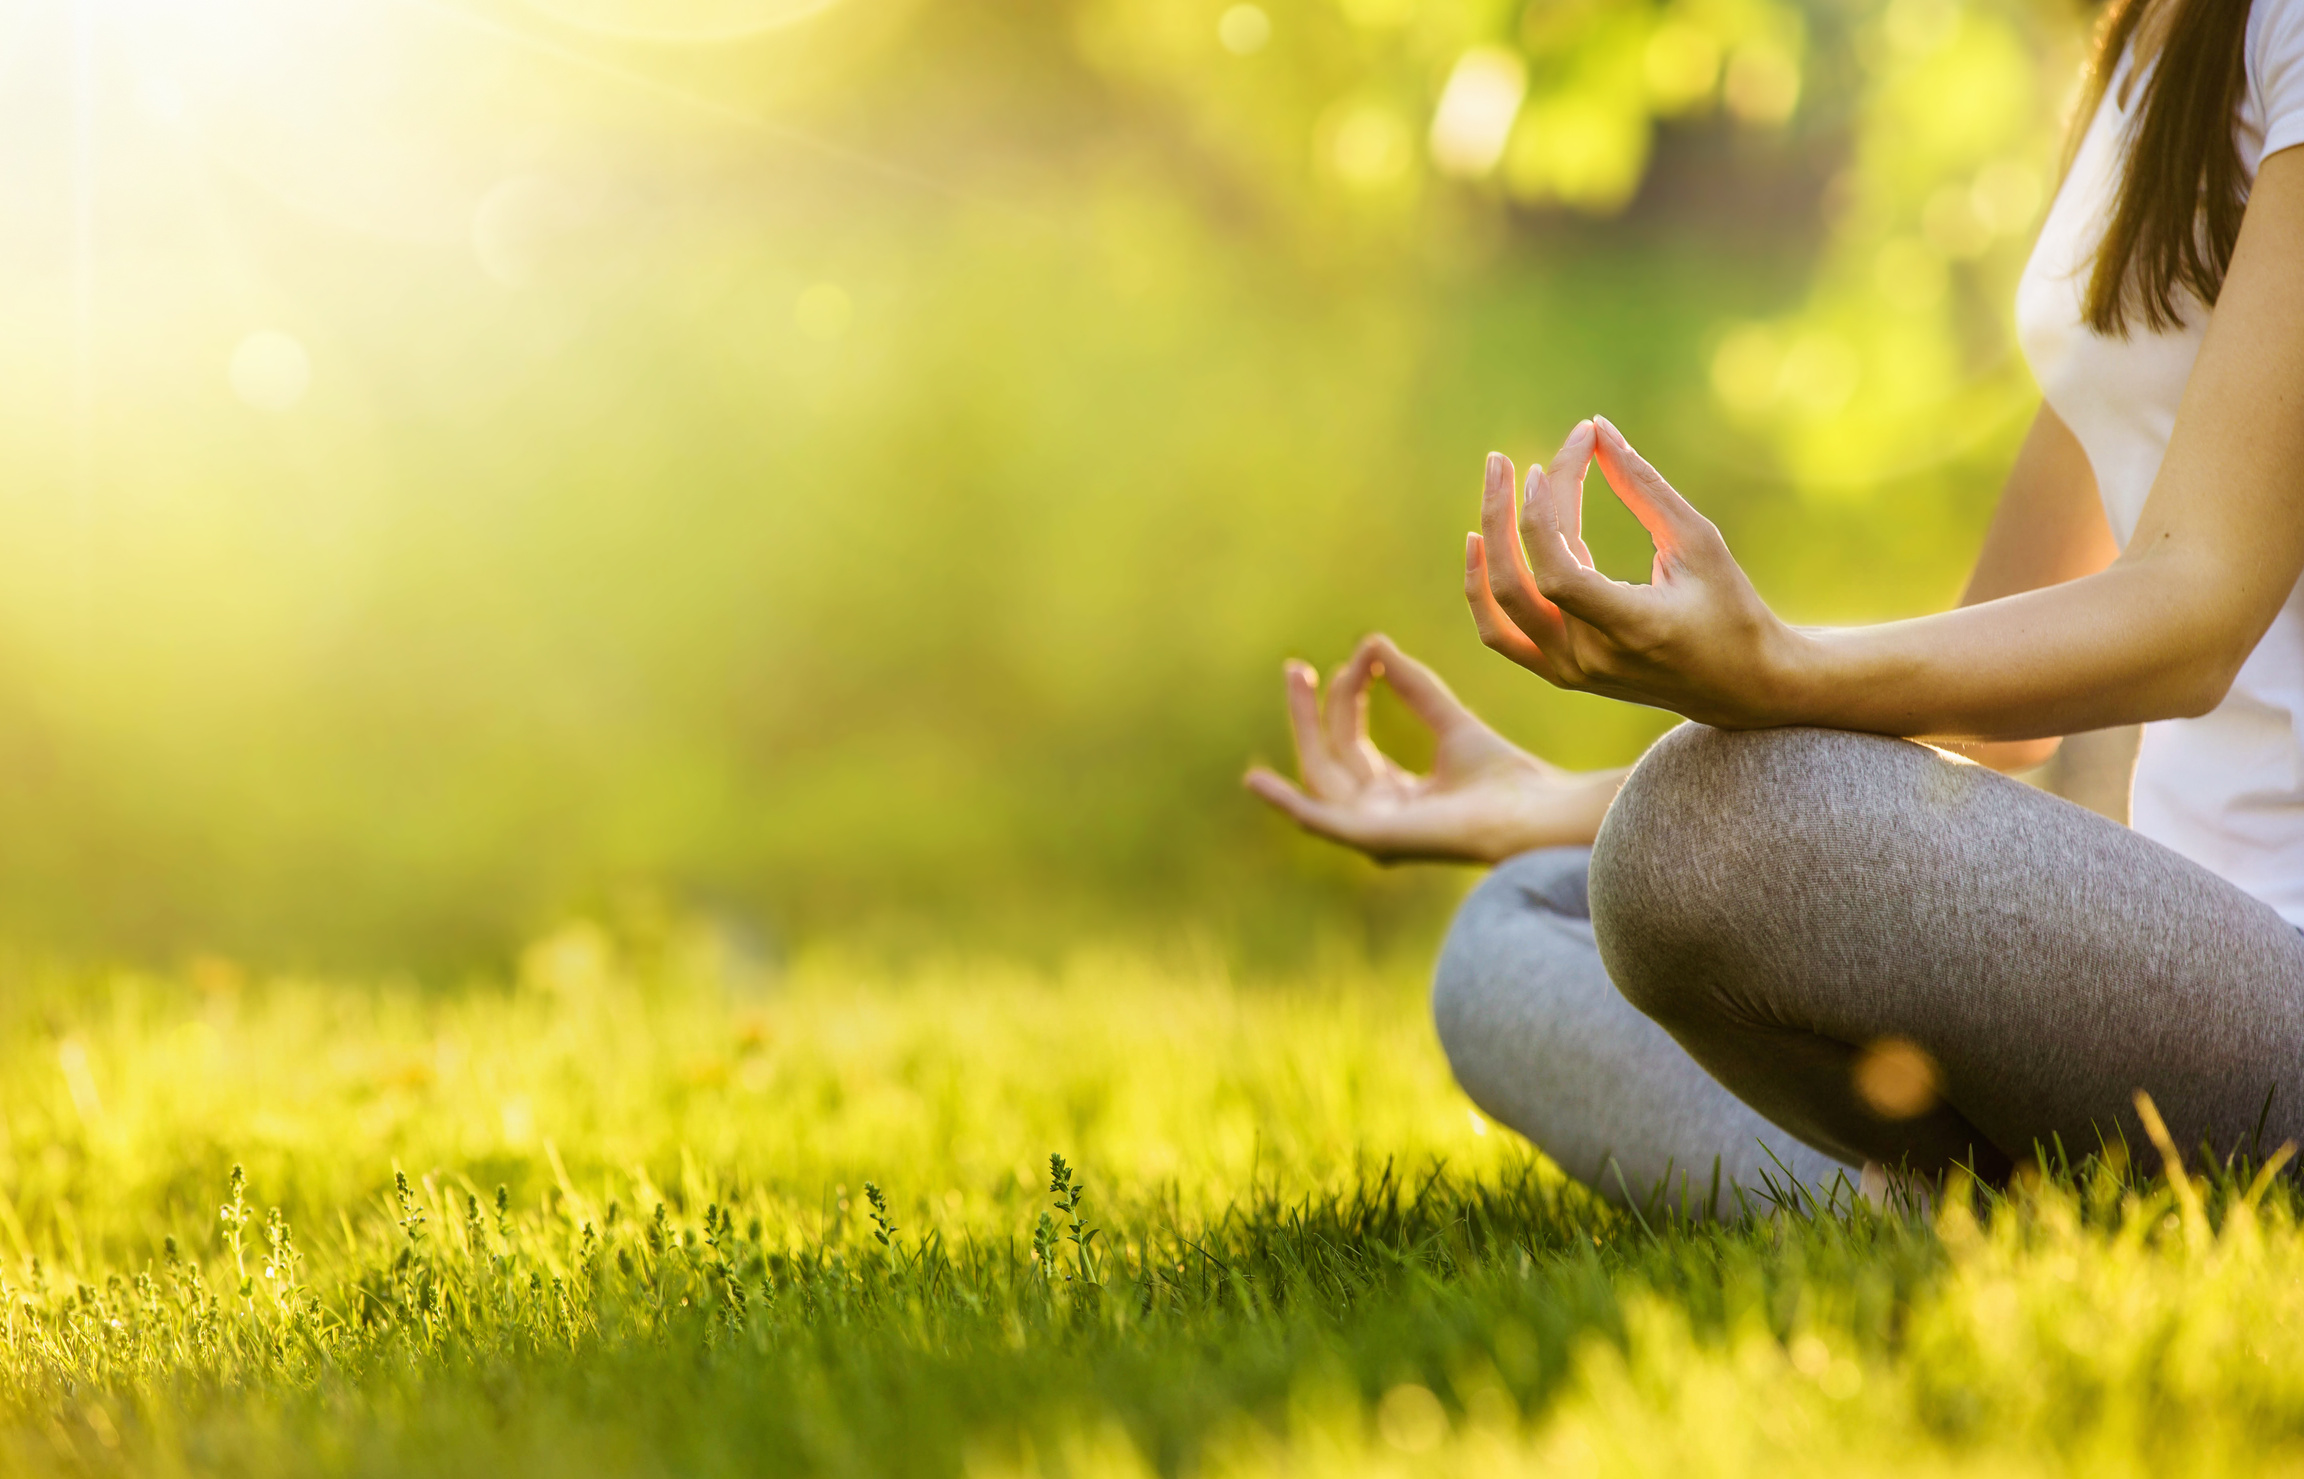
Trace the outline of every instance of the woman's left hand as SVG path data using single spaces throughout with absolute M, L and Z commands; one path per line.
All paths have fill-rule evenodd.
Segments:
M 1603 417 L 1578 423 L 1549 468 L 1529 468 L 1525 504 L 1514 516 L 1514 469 L 1501 453 L 1488 457 L 1480 533 L 1467 536 L 1465 591 L 1483 643 L 1556 685 L 1666 709 L 1719 728 L 1753 728 L 1800 722 L 1797 694 L 1806 639 L 1771 613 L 1734 560 L 1717 528 L 1693 508 Z M 1625 584 L 1598 572 L 1581 534 L 1582 481 L 1594 459 L 1610 487 L 1648 532 L 1656 549 L 1651 584 Z

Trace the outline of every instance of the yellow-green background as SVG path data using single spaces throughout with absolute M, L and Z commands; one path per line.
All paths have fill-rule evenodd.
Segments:
M 2055 6 L 1961 0 L 1266 0 L 1261 27 L 1217 0 L 847 0 L 805 13 L 787 0 L 91 1 L 0 13 L 0 22 L 0 931 L 76 951 L 451 970 L 492 962 L 569 912 L 693 911 L 762 959 L 829 937 L 866 949 L 1060 950 L 1081 939 L 1197 937 L 1252 959 L 1419 944 L 1453 884 L 1445 875 L 1386 874 L 1294 839 L 1234 788 L 1244 761 L 1280 754 L 1279 659 L 1335 660 L 1360 630 L 1385 626 L 1517 735 L 1570 764 L 1626 759 L 1663 717 L 1552 693 L 1479 650 L 1460 609 L 1456 571 L 1482 453 L 1542 454 L 1578 415 L 1606 411 L 1722 526 L 1768 596 L 1798 619 L 1878 618 L 1950 596 L 2027 405 L 2006 300 L 2052 175 L 2084 17 Z M 1463 68 L 1526 80 L 1494 165 L 1434 141 L 1435 110 Z M 245 363 L 252 334 L 289 335 L 310 366 L 284 390 Z M 1620 574 L 1645 568 L 1638 531 L 1612 511 L 1597 547 Z

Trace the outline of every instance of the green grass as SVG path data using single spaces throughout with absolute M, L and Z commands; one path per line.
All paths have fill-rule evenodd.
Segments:
M 1414 974 L 1349 968 L 1289 981 L 1236 982 L 1192 959 L 1084 958 L 1057 972 L 918 966 L 897 977 L 826 957 L 765 980 L 677 932 L 638 948 L 572 929 L 530 950 L 515 982 L 452 991 L 247 979 L 214 961 L 167 979 L 8 972 L 0 1004 L 0 1467 L 11 1473 L 968 1474 L 2202 1473 L 2304 1467 L 2304 1243 L 2292 1188 L 2227 1167 L 2182 1188 L 2095 1163 L 1998 1197 L 1962 1190 L 1934 1216 L 1806 1207 L 1711 1227 L 1605 1209 L 1466 1109 L 1432 1041 Z M 1052 1151 L 1073 1190 L 1051 1193 Z

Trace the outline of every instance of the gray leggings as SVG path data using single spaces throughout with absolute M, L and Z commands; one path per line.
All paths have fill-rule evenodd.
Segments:
M 2304 938 L 2267 906 L 2162 846 L 2080 807 L 1917 743 L 1824 730 L 1719 731 L 1687 724 L 1643 758 L 1609 812 L 1594 848 L 1534 851 L 1504 863 L 1467 898 L 1439 957 L 1433 1003 L 1441 1039 L 1460 1083 L 1490 1117 L 1523 1133 L 1571 1174 L 1613 1198 L 1642 1200 L 1662 1182 L 1703 1202 L 1713 1179 L 1757 1191 L 1764 1175 L 1820 1186 L 1865 1160 L 1934 1173 L 1960 1161 L 1994 1177 L 2058 1141 L 2074 1158 L 2114 1138 L 2141 1149 L 2131 1096 L 2149 1090 L 2180 1146 L 2262 1151 L 2304 1135 Z M 1908 1087 L 1915 1062 L 1934 1090 L 1882 1106 L 1874 1072 L 1884 1043 Z

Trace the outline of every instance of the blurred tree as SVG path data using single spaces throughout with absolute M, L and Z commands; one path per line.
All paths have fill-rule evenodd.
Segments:
M 1664 716 L 1551 693 L 1478 651 L 1460 611 L 1454 564 L 1481 453 L 1541 454 L 1576 415 L 1608 409 L 1729 532 L 1767 593 L 1804 620 L 1894 615 L 1953 591 L 2028 391 L 2010 349 L 2007 294 L 2045 196 L 2078 23 L 2010 0 L 1557 0 L 1041 0 L 939 7 L 894 0 L 221 1 L 119 10 L 88 34 L 33 6 L 0 17 L 0 312 L 0 677 L 0 927 L 91 946 L 456 962 L 490 954 L 565 909 L 652 890 L 789 934 L 1056 947 L 1087 932 L 1197 928 L 1276 949 L 1426 938 L 1453 880 L 1378 871 L 1289 836 L 1230 788 L 1246 750 L 1279 748 L 1277 660 L 1329 656 L 1378 623 L 1434 658 L 1485 711 L 1570 764 L 1626 758 Z M 1645 568 L 1638 531 L 1595 499 L 1594 548 L 1625 573 Z

